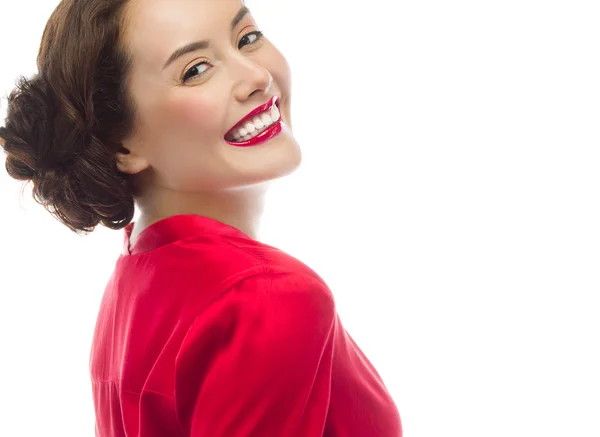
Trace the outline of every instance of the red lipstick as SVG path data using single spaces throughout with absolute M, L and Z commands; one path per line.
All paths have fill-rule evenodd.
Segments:
M 272 109 L 274 106 L 279 110 L 279 99 L 277 96 L 273 96 L 268 102 L 256 108 L 237 123 L 233 128 L 229 130 L 225 136 L 225 141 L 232 146 L 245 147 L 257 145 L 269 140 L 279 134 L 282 130 L 284 124 L 280 115 L 266 129 L 259 129 L 260 133 L 247 140 L 233 140 L 232 133 L 241 127 L 247 122 L 252 120 L 256 116 L 265 112 L 272 116 Z M 256 134 L 256 131 L 251 134 Z

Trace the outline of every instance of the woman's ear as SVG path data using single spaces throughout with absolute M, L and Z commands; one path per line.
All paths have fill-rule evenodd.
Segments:
M 149 167 L 149 163 L 141 154 L 137 153 L 138 149 L 123 141 L 120 148 L 120 151 L 115 154 L 117 167 L 121 172 L 132 175 L 137 174 Z

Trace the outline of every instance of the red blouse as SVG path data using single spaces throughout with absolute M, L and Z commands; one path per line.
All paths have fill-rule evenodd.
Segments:
M 102 298 L 91 348 L 90 367 L 98 437 L 263 437 L 364 437 L 401 437 L 402 431 L 398 410 L 379 375 L 341 324 L 331 292 L 323 279 L 299 260 L 273 247 L 254 240 L 236 228 L 206 217 L 191 215 L 180 215 L 164 219 L 145 229 L 130 249 L 129 242 L 132 224 L 125 229 L 125 246 Z

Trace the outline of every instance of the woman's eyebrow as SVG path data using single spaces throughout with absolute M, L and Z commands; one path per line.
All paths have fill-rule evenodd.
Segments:
M 166 69 L 170 64 L 180 57 L 186 54 L 194 51 L 201 50 L 208 48 L 210 44 L 208 40 L 199 41 L 193 42 L 181 47 L 174 51 L 165 63 L 162 70 Z M 245 16 L 249 13 L 249 9 L 244 5 L 237 13 L 234 17 L 231 23 L 231 30 L 233 30 Z
M 233 30 L 245 16 L 245 15 L 249 13 L 249 9 L 245 6 L 243 6 L 238 12 L 233 19 L 231 23 L 231 30 Z

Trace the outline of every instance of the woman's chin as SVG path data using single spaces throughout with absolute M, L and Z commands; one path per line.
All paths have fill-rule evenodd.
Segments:
M 231 158 L 235 161 L 236 173 L 252 174 L 257 177 L 266 180 L 274 179 L 288 175 L 292 173 L 301 165 L 302 159 L 302 152 L 300 146 L 294 137 L 288 129 L 284 128 L 280 135 L 273 138 L 258 145 L 250 147 L 233 147 L 236 156 Z

